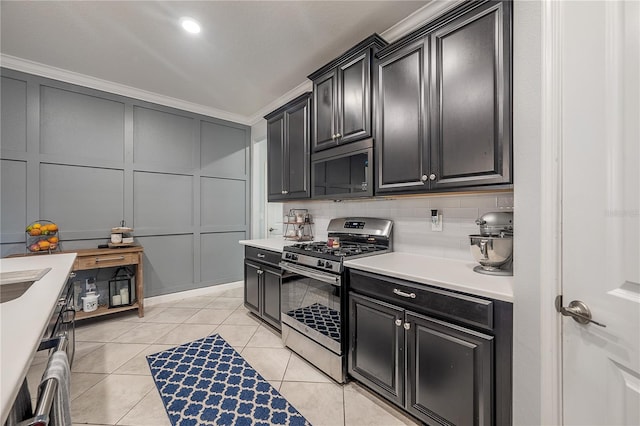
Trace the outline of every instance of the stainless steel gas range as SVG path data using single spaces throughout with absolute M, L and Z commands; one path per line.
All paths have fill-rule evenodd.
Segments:
M 339 383 L 344 383 L 346 374 L 346 318 L 347 294 L 343 261 L 356 258 L 380 254 L 391 251 L 391 234 L 393 222 L 385 219 L 356 217 L 332 219 L 327 227 L 328 239 L 324 242 L 303 243 L 285 247 L 281 259 L 280 266 L 285 272 L 282 282 L 281 297 L 282 338 L 285 345 L 309 361 Z

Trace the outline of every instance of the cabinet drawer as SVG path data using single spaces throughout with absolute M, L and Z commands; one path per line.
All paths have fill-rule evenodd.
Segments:
M 279 268 L 279 263 L 281 259 L 281 253 L 249 246 L 245 246 L 245 259 L 248 259 L 260 262 L 269 264 Z
M 75 261 L 73 270 L 83 270 L 99 268 L 103 268 L 115 266 L 135 264 L 139 263 L 139 258 L 137 253 L 107 253 L 93 256 L 78 257 Z
M 349 283 L 351 290 L 421 313 L 452 320 L 489 330 L 494 328 L 494 305 L 492 301 L 469 295 L 457 293 L 417 283 L 391 278 L 356 270 L 350 270 L 349 274 L 350 278 Z

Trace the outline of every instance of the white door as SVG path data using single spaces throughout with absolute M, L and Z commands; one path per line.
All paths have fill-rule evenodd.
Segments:
M 640 173 L 640 110 L 639 106 L 640 92 L 640 2 L 634 0 L 625 2 L 615 1 L 562 2 L 562 62 L 562 186 L 562 291 L 565 305 L 574 300 L 580 300 L 590 308 L 594 320 L 605 324 L 606 329 L 593 324 L 583 325 L 565 316 L 562 321 L 562 374 L 563 422 L 567 425 L 640 425 Z

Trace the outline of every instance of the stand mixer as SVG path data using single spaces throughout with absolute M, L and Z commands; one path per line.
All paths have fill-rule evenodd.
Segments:
M 476 261 L 481 264 L 473 268 L 475 272 L 492 275 L 496 275 L 509 276 L 513 275 L 513 212 L 491 212 L 485 214 L 475 221 L 479 227 L 480 234 L 469 235 L 470 241 L 470 250 Z

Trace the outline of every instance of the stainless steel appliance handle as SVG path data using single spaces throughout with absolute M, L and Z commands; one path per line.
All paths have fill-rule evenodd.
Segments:
M 49 415 L 55 397 L 57 393 L 58 382 L 52 378 L 50 378 L 40 385 L 41 392 L 35 407 L 34 416 L 27 424 L 32 425 L 48 425 L 50 420 Z M 68 344 L 68 339 L 66 333 L 57 338 L 56 352 L 59 351 L 65 351 Z
M 294 273 L 311 278 L 336 286 L 341 286 L 341 277 L 337 275 L 319 272 L 312 269 L 296 265 L 286 262 L 280 262 L 279 266 L 284 270 L 290 272 Z

